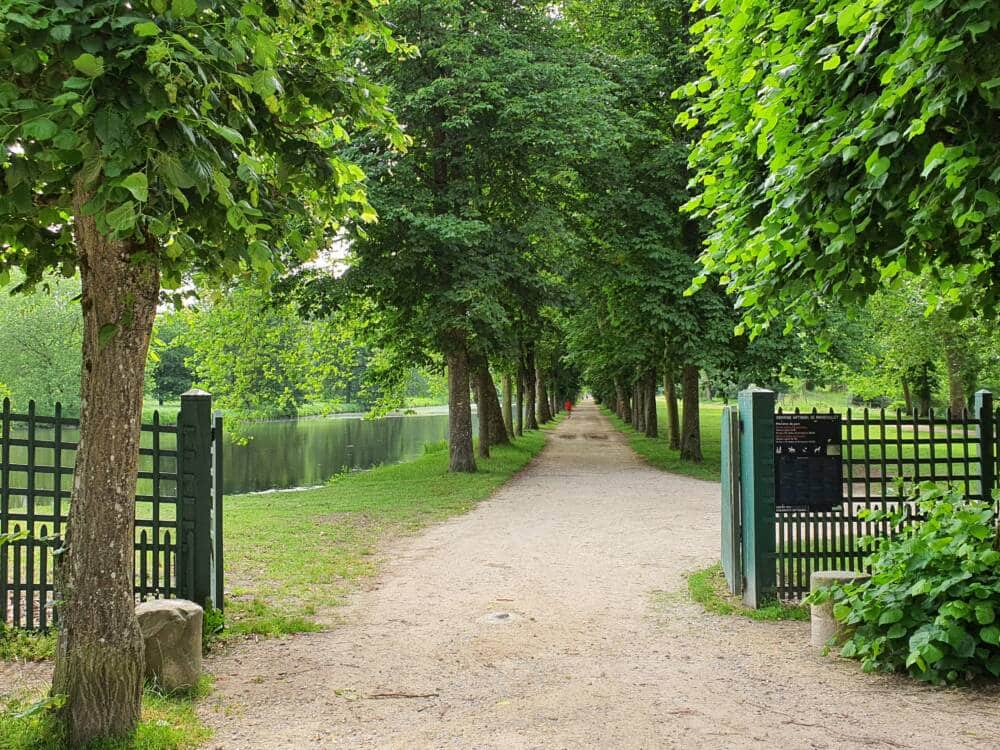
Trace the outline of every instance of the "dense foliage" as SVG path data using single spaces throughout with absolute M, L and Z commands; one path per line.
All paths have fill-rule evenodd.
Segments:
M 677 121 L 700 134 L 690 160 L 699 192 L 686 207 L 710 226 L 699 285 L 718 274 L 757 331 L 790 310 L 810 322 L 823 298 L 855 301 L 903 273 L 928 271 L 935 283 L 931 303 L 941 298 L 964 305 L 982 299 L 992 310 L 1000 293 L 993 262 L 1000 244 L 1000 5 L 982 0 L 810 0 L 794 7 L 762 0 L 739 2 L 703 0 L 693 30 L 698 36 L 697 50 L 706 57 L 706 74 L 679 89 L 692 103 Z
M 1000 678 L 1000 553 L 994 547 L 996 536 L 996 516 L 991 504 L 966 500 L 960 492 L 926 484 L 920 487 L 915 499 L 926 520 L 901 529 L 894 538 L 870 538 L 864 541 L 873 551 L 869 559 L 873 572 L 870 581 L 825 589 L 810 597 L 813 602 L 833 600 L 836 618 L 854 628 L 841 651 L 843 656 L 860 659 L 866 671 L 905 671 L 927 682 L 954 682 L 987 675 Z M 870 520 L 898 524 L 899 516 L 871 513 Z

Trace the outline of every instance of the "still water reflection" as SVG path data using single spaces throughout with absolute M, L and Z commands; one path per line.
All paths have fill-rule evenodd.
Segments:
M 378 465 L 410 460 L 423 454 L 425 445 L 447 439 L 447 414 L 426 415 L 394 416 L 376 420 L 347 417 L 291 420 L 257 423 L 242 428 L 241 432 L 251 440 L 245 445 L 227 441 L 224 447 L 224 490 L 226 495 L 322 484 L 333 475 L 346 469 L 366 469 Z

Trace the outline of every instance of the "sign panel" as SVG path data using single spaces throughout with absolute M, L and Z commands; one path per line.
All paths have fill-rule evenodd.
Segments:
M 828 511 L 842 505 L 843 497 L 841 440 L 842 420 L 840 414 L 775 414 L 775 451 L 776 509 L 781 510 L 805 510 Z

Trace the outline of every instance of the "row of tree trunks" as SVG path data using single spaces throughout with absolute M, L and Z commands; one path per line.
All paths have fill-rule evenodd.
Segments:
M 489 441 L 491 446 L 502 445 L 509 445 L 510 441 L 498 392 L 488 367 L 486 367 L 483 384 L 486 392 L 485 401 L 488 407 Z
M 503 374 L 501 382 L 502 404 L 502 417 L 508 436 L 514 436 L 513 408 L 512 379 L 510 374 Z
M 537 430 L 539 426 L 536 411 L 536 378 L 535 359 L 533 347 L 529 346 L 525 350 L 524 367 L 524 399 L 525 429 L 530 430 Z
M 615 385 L 617 404 L 617 413 L 620 418 L 626 422 L 631 422 L 632 418 L 630 404 L 626 391 L 620 381 L 616 379 Z
M 537 413 L 537 420 L 539 424 L 544 424 L 552 420 L 552 416 L 544 371 L 540 368 L 536 368 L 536 383 L 537 395 L 536 399 Z
M 645 409 L 644 430 L 644 436 L 654 438 L 658 437 L 658 422 L 656 402 L 657 379 L 655 370 L 651 369 L 646 375 L 642 384 L 643 394 L 643 400 Z
M 680 424 L 674 377 L 672 373 L 667 373 L 664 378 L 664 393 L 666 401 L 669 444 L 670 449 L 679 451 L 680 447 Z
M 516 377 L 516 436 L 523 436 L 525 427 L 525 370 L 523 360 L 519 358 Z

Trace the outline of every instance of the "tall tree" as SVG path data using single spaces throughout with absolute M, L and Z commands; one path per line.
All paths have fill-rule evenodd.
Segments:
M 392 37 L 369 0 L 311 4 L 304 18 L 300 4 L 284 0 L 259 3 L 236 0 L 66 0 L 55 3 L 7 0 L 0 24 L 0 146 L 0 275 L 15 266 L 25 274 L 24 289 L 36 286 L 47 269 L 80 270 L 83 322 L 80 443 L 76 458 L 69 530 L 60 555 L 60 624 L 52 691 L 67 696 L 61 712 L 73 747 L 82 747 L 97 738 L 127 736 L 137 724 L 142 683 L 142 642 L 133 610 L 134 500 L 145 361 L 161 285 L 177 289 L 192 270 L 222 279 L 252 268 L 263 275 L 325 247 L 343 217 L 369 211 L 361 185 L 362 172 L 337 152 L 350 132 L 372 126 L 403 140 L 386 108 L 384 94 L 341 51 L 360 36 L 388 45 Z

